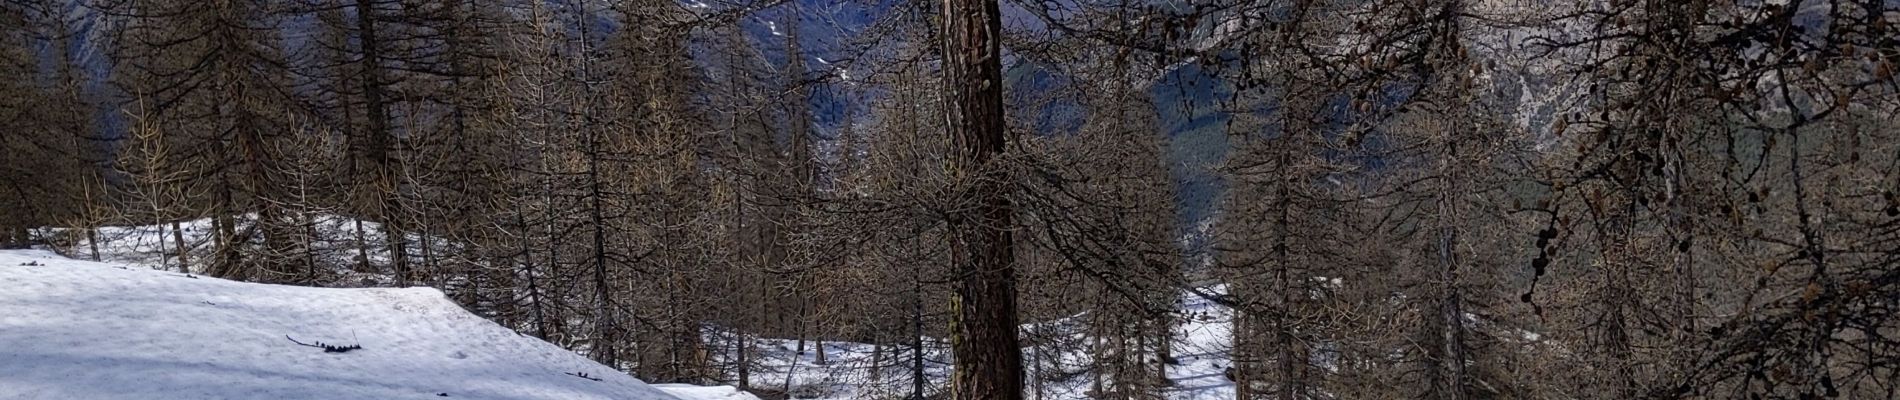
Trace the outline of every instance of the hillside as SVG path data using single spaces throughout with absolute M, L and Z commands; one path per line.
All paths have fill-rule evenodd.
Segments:
M 656 400 L 734 399 L 731 389 L 672 386 L 659 389 L 546 342 L 518 334 L 463 310 L 434 289 L 328 289 L 244 283 L 125 265 L 70 260 L 42 250 L 0 250 L 0 338 L 0 394 L 5 399 L 401 399 L 442 398 L 469 399 L 611 399 Z M 342 353 L 297 344 L 290 339 L 314 345 L 362 346 Z

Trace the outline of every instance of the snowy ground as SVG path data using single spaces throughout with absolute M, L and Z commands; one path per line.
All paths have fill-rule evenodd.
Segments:
M 244 332 L 204 332 L 205 338 L 242 337 L 254 346 L 302 356 L 326 356 L 318 349 L 296 347 L 281 336 L 332 343 L 353 343 L 352 332 L 368 351 L 388 348 L 372 341 L 403 340 L 399 337 L 371 336 L 399 326 L 453 336 L 467 325 L 479 325 L 480 338 L 455 338 L 478 342 L 505 335 L 512 341 L 517 335 L 458 308 L 434 289 L 323 289 L 247 284 L 152 270 L 177 271 L 171 226 L 100 227 L 100 257 L 109 265 L 70 260 L 45 252 L 0 252 L 0 279 L 14 279 L 22 270 L 12 267 L 34 257 L 41 263 L 87 266 L 101 274 L 138 273 L 116 278 L 125 284 L 80 275 L 68 279 L 93 281 L 52 295 L 22 290 L 0 280 L 0 311 L 46 300 L 29 300 L 22 296 L 49 298 L 124 292 L 166 297 L 140 300 L 114 296 L 98 298 L 110 302 L 141 301 L 174 302 L 167 304 L 130 304 L 108 308 L 160 308 L 172 319 L 173 309 L 204 313 L 239 307 L 250 312 L 276 312 L 286 302 L 310 304 L 320 297 L 337 309 L 300 309 L 308 314 L 288 317 L 267 328 L 238 328 Z M 908 347 L 894 355 L 888 346 L 880 367 L 869 343 L 825 342 L 827 363 L 817 363 L 815 352 L 797 353 L 795 339 L 752 338 L 758 352 L 750 383 L 754 388 L 787 392 L 800 399 L 839 400 L 904 398 L 911 390 Z M 1232 399 L 1234 386 L 1221 373 L 1229 364 L 1231 311 L 1192 295 L 1183 295 L 1172 353 L 1181 363 L 1170 368 L 1169 400 Z M 1092 362 L 1082 347 L 1081 316 L 1023 326 L 1024 342 L 1069 344 L 1026 348 L 1025 357 L 1030 399 L 1087 399 L 1094 375 L 1087 373 Z M 337 258 L 356 255 L 355 220 L 336 216 L 320 216 L 314 220 L 323 254 Z M 139 322 L 138 318 L 153 318 L 157 312 L 84 314 L 80 304 L 46 309 L 48 314 L 81 314 L 102 324 L 151 331 L 150 335 L 163 335 L 172 322 L 163 320 Z M 942 387 L 949 377 L 948 343 L 926 337 L 925 368 L 931 394 Z M 683 399 L 749 400 L 755 398 L 726 387 L 654 385 Z M 210 256 L 210 220 L 182 221 L 180 231 L 195 260 Z M 539 356 L 585 364 L 590 377 L 621 376 L 552 345 L 521 336 Z M 14 344 L 34 341 L 19 334 L 53 336 L 63 333 L 16 332 L 16 316 L 0 315 L 0 355 L 10 355 Z M 172 336 L 151 344 L 136 344 L 141 338 L 72 340 L 108 343 L 112 346 L 192 347 L 197 339 Z M 388 258 L 381 246 L 380 226 L 362 221 L 368 258 L 379 263 Z M 346 270 L 338 272 L 363 286 L 389 285 L 387 276 Z M 253 294 L 258 299 L 235 303 L 201 297 L 230 290 Z M 405 306 L 391 299 L 403 299 L 441 317 L 387 312 L 387 308 Z M 561 374 L 582 371 L 579 367 L 560 367 L 554 377 L 569 385 L 594 382 Z M 397 358 L 424 364 L 404 371 L 422 369 L 440 354 L 404 354 Z M 66 252 L 75 257 L 89 257 L 90 242 L 78 239 Z M 731 344 L 730 331 L 707 337 L 710 343 Z M 431 352 L 469 352 L 437 342 Z M 169 285 L 214 282 L 207 287 L 182 290 Z M 292 360 L 256 360 L 256 369 Z M 211 324 L 224 315 L 205 315 L 194 321 Z M 0 387 L 8 382 L 8 366 L 0 366 Z M 0 398 L 20 397 L 5 388 L 0 388 Z M 346 266 L 355 260 L 336 259 L 325 262 Z M 532 398 L 497 392 L 495 398 Z M 453 244 L 437 239 L 436 244 L 447 251 Z M 546 398 L 586 398 L 557 393 Z M 329 364 L 315 364 L 310 368 L 328 371 Z M 449 378 L 453 382 L 488 378 Z M 55 235 L 62 230 L 48 229 L 42 234 Z M 350 318 L 388 319 L 356 322 Z M 375 392 L 372 398 L 395 392 Z M 30 279 L 49 279 L 44 273 Z
M 45 238 L 58 238 L 64 253 L 73 258 L 90 259 L 96 247 L 98 260 L 105 262 L 145 266 L 155 269 L 178 270 L 180 245 L 194 265 L 193 272 L 202 272 L 204 261 L 211 258 L 215 249 L 213 221 L 209 217 L 170 224 L 98 227 L 94 233 L 99 242 L 95 247 L 90 237 L 75 229 L 65 228 L 41 228 L 36 235 Z M 387 265 L 390 257 L 381 224 L 332 214 L 316 214 L 311 217 L 309 232 L 315 235 L 310 239 L 311 251 L 319 265 L 345 268 L 327 272 L 337 275 L 332 283 L 347 283 L 359 287 L 389 286 L 393 281 L 389 275 L 346 269 L 366 261 L 373 265 Z M 425 237 L 412 231 L 406 238 L 415 254 L 410 254 L 411 261 L 419 264 L 425 261 L 420 253 Z M 258 233 L 250 227 L 256 222 L 254 213 L 233 217 L 237 231 Z M 455 252 L 454 242 L 428 236 L 428 243 L 444 254 Z
M 795 339 L 758 339 L 760 365 L 752 372 L 753 387 L 787 391 L 798 399 L 843 400 L 902 398 L 911 391 L 910 360 L 911 354 L 907 348 L 893 357 L 888 347 L 882 365 L 874 361 L 872 344 L 826 341 L 827 363 L 817 363 L 815 350 L 797 354 Z M 1180 364 L 1169 367 L 1168 376 L 1174 384 L 1163 393 L 1171 400 L 1200 400 L 1233 399 L 1234 385 L 1222 373 L 1230 364 L 1232 310 L 1191 295 L 1184 295 L 1172 351 Z M 1029 399 L 1041 400 L 1089 400 L 1093 376 L 1087 372 L 1091 361 L 1082 346 L 1047 346 L 1048 350 L 1026 349 L 1024 355 Z M 1079 333 L 1082 316 L 1023 326 L 1025 344 L 1031 341 L 1081 343 L 1087 339 Z M 925 345 L 925 373 L 932 389 L 942 387 L 949 374 L 947 344 L 931 338 Z M 732 338 L 716 335 L 708 340 L 715 343 L 729 342 Z M 1207 290 L 1218 293 L 1223 289 L 1215 287 Z
M 424 398 L 507 399 L 741 400 L 730 388 L 677 386 L 655 387 L 548 343 L 521 335 L 462 310 L 434 289 L 326 289 L 243 283 L 155 270 L 145 267 L 71 260 L 42 250 L 0 250 L 0 399 L 420 399 Z M 307 343 L 362 346 L 360 350 L 336 353 L 291 342 L 286 335 Z

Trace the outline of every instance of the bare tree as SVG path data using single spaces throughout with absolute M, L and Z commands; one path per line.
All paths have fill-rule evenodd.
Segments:
M 958 289 L 950 307 L 956 315 L 951 334 L 956 372 L 951 382 L 953 399 L 1020 399 L 1023 395 L 1021 354 L 1018 340 L 1013 238 L 1014 213 L 1006 194 L 1007 170 L 1000 160 L 1012 135 L 1004 123 L 1000 45 L 1002 33 L 1000 13 L 996 1 L 952 1 L 946 1 L 941 14 L 944 87 L 948 94 L 946 111 L 947 127 L 959 145 L 952 159 L 953 190 L 950 223 L 953 232 L 953 263 L 957 265 Z

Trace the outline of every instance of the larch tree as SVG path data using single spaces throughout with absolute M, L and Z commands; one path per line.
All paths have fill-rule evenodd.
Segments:
M 281 129 L 296 111 L 288 91 L 289 74 L 274 26 L 281 16 L 267 4 L 245 1 L 219 2 L 207 5 L 156 1 L 113 3 L 104 10 L 132 19 L 117 35 L 117 83 L 130 97 L 142 99 L 130 113 L 145 116 L 163 133 L 163 140 L 180 140 L 182 153 L 167 164 L 183 171 L 182 179 L 206 186 L 209 202 L 176 205 L 213 213 L 214 249 L 206 274 L 264 280 L 289 280 L 289 272 L 303 270 L 288 240 L 295 223 L 287 221 L 282 201 L 285 186 L 279 173 L 282 157 L 274 152 L 274 143 L 286 135 Z M 261 237 L 262 247 L 251 247 L 251 237 Z M 168 174 L 174 171 L 139 171 L 143 173 Z
M 952 255 L 958 282 L 951 308 L 955 314 L 950 335 L 955 359 L 951 390 L 952 399 L 1018 400 L 1024 395 L 1021 347 L 1018 340 L 1014 238 L 1015 213 L 1007 193 L 1008 171 L 1006 153 L 1012 135 L 1004 122 L 1001 39 L 1002 28 L 1000 11 L 995 0 L 952 0 L 943 2 L 941 46 L 948 132 L 957 144 L 950 166 L 954 185 L 947 197 L 954 205 L 948 221 L 952 230 Z

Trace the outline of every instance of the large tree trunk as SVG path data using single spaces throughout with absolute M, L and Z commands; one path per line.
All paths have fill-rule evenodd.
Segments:
M 373 215 L 381 224 L 396 286 L 408 286 L 411 275 L 406 246 L 406 233 L 403 228 L 397 198 L 400 170 L 391 153 L 394 142 L 388 119 L 388 107 L 385 97 L 385 83 L 382 76 L 380 40 L 378 35 L 375 2 L 370 0 L 355 0 L 355 6 L 362 57 L 361 77 L 367 122 L 367 129 L 361 150 L 367 157 L 373 169 L 374 179 L 371 196 Z
M 986 400 L 1023 399 L 1021 353 L 1017 336 L 1014 258 L 1012 240 L 1013 209 L 1004 193 L 1006 170 L 990 162 L 1004 151 L 1008 136 L 1003 114 L 999 39 L 1001 32 L 998 5 L 994 0 L 946 0 L 943 4 L 943 79 L 951 104 L 946 109 L 949 132 L 961 143 L 961 153 L 955 166 L 962 177 L 976 179 L 967 196 L 961 198 L 970 203 L 966 211 L 952 217 L 954 261 L 960 280 L 953 302 L 952 347 L 954 355 L 952 387 L 953 399 Z

